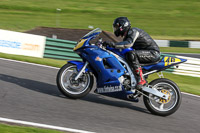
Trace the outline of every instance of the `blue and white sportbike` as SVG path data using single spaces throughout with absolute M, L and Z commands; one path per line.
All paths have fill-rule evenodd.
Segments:
M 98 28 L 83 36 L 74 48 L 74 51 L 82 58 L 82 62 L 80 61 L 70 61 L 60 69 L 57 75 L 57 85 L 60 91 L 66 96 L 70 98 L 75 99 L 81 98 L 85 96 L 90 92 L 95 82 L 97 87 L 93 92 L 103 95 L 120 99 L 137 102 L 138 101 L 138 97 L 143 96 L 143 100 L 146 107 L 151 113 L 162 116 L 166 116 L 171 114 L 175 112 L 179 107 L 181 103 L 181 94 L 178 86 L 172 81 L 168 79 L 164 78 L 159 78 L 152 81 L 146 86 L 141 90 L 136 90 L 135 87 L 138 84 L 133 73 L 125 58 L 126 52 L 134 50 L 132 48 L 122 49 L 117 49 L 103 46 L 100 38 L 96 44 L 92 44 L 91 40 L 97 37 L 101 33 L 101 29 Z M 186 59 L 182 59 L 168 56 L 162 56 L 160 61 L 153 64 L 143 64 L 142 67 L 146 81 L 149 74 L 160 72 L 172 66 L 177 66 L 177 65 L 186 61 Z M 93 81 L 96 80 L 96 82 Z

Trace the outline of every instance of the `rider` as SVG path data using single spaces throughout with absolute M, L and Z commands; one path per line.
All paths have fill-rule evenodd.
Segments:
M 127 17 L 119 17 L 115 19 L 113 24 L 113 28 L 115 36 L 119 36 L 123 37 L 123 41 L 121 42 L 113 43 L 115 42 L 104 42 L 105 45 L 110 45 L 108 46 L 113 47 L 119 49 L 124 49 L 132 47 L 134 50 L 126 53 L 126 58 L 129 64 L 132 68 L 134 73 L 136 76 L 137 84 L 136 89 L 142 89 L 142 88 L 146 83 L 146 81 L 143 76 L 142 67 L 141 69 L 140 63 L 152 63 L 157 62 L 160 58 L 160 51 L 158 46 L 154 40 L 144 31 L 142 29 L 136 28 L 131 28 L 131 26 L 130 22 Z

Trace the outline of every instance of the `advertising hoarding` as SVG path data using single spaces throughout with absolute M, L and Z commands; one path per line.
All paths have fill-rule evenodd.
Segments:
M 17 32 L 10 31 L 4 30 L 0 30 L 0 52 L 5 53 L 11 54 L 22 55 L 36 57 L 41 57 L 42 59 L 44 52 L 45 45 L 46 39 L 46 37 L 42 36 L 29 34 Z

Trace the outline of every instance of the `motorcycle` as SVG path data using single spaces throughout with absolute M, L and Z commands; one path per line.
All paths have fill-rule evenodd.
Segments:
M 103 95 L 129 101 L 138 102 L 138 98 L 143 95 L 143 100 L 146 107 L 152 114 L 163 116 L 167 116 L 173 114 L 179 107 L 181 103 L 181 93 L 179 87 L 172 81 L 168 79 L 164 78 L 159 78 L 152 81 L 147 85 L 140 90 L 135 89 L 137 82 L 135 78 L 134 74 L 131 69 L 125 58 L 126 53 L 133 50 L 132 48 L 122 49 L 118 49 L 112 48 L 108 46 L 103 46 L 102 39 L 100 39 L 94 44 L 91 43 L 91 40 L 95 38 L 103 31 L 99 28 L 93 30 L 81 38 L 73 50 L 82 58 L 82 62 L 80 61 L 70 61 L 62 67 L 59 71 L 57 75 L 57 85 L 59 89 L 63 94 L 69 98 L 76 99 L 81 98 L 87 95 L 91 90 L 95 82 L 94 81 L 96 78 L 96 87 L 94 92 Z M 172 66 L 175 66 L 188 60 L 179 58 L 167 56 L 162 56 L 159 62 L 151 64 L 141 64 L 143 70 L 143 74 L 146 80 L 150 74 L 157 73 L 162 71 Z

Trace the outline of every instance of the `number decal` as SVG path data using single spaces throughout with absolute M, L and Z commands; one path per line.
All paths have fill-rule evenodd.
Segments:
M 171 65 L 171 64 L 180 62 L 182 61 L 178 58 L 172 57 L 166 57 L 164 58 L 165 66 Z

